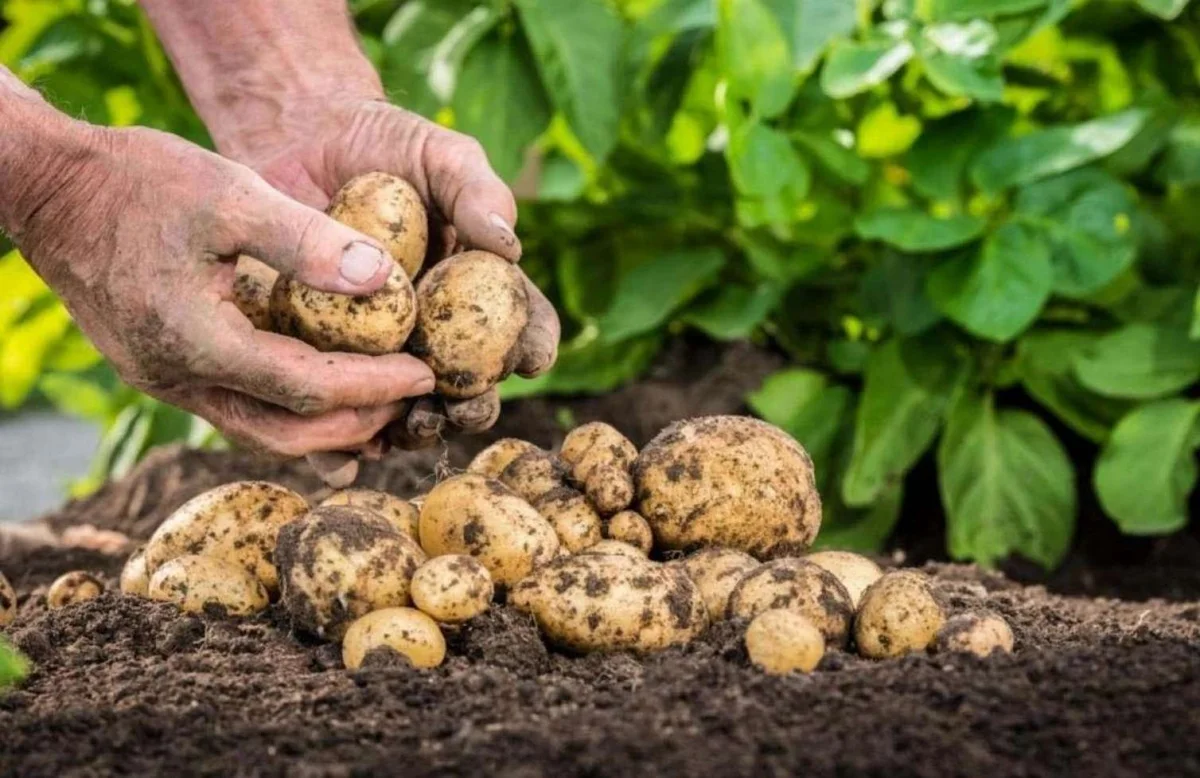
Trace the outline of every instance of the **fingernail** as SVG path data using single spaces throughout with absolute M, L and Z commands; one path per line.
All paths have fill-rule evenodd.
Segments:
M 433 392 L 436 383 L 434 375 L 431 374 L 414 382 L 413 387 L 415 395 L 424 395 Z
M 507 246 L 511 246 L 515 245 L 517 238 L 512 227 L 506 219 L 497 213 L 491 212 L 488 217 L 490 223 L 502 233 L 501 239 Z
M 340 275 L 346 281 L 355 285 L 361 285 L 371 280 L 378 272 L 384 260 L 382 252 L 377 248 L 365 243 L 356 241 L 350 244 L 344 251 L 340 267 Z

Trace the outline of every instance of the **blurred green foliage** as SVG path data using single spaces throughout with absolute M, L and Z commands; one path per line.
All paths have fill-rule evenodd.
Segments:
M 642 374 L 669 334 L 693 329 L 719 341 L 749 338 L 781 350 L 794 362 L 748 397 L 752 409 L 804 441 L 815 461 L 827 511 L 823 543 L 873 548 L 885 540 L 898 518 L 905 475 L 927 452 L 935 451 L 951 556 L 991 563 L 1016 552 L 1050 567 L 1062 558 L 1073 534 L 1079 483 L 1090 484 L 1105 511 L 1128 534 L 1165 534 L 1186 525 L 1200 442 L 1200 242 L 1200 11 L 1180 0 L 361 0 L 352 3 L 365 43 L 395 101 L 481 139 L 498 170 L 524 194 L 521 228 L 528 270 L 553 297 L 564 319 L 565 340 L 557 369 L 540 379 L 506 383 L 505 394 L 605 392 Z M 207 142 L 145 21 L 129 2 L 9 0 L 0 58 L 69 111 L 108 124 L 146 123 Z M 110 445 L 106 464 L 133 461 L 149 442 L 184 436 L 188 428 L 156 404 L 117 388 L 61 312 L 10 255 L 0 269 L 0 398 L 10 408 L 36 392 L 68 410 L 103 420 L 137 446 Z M 1091 473 L 1069 460 L 1056 428 L 1097 446 L 1099 462 Z
M 8 686 L 16 684 L 26 677 L 29 667 L 28 661 L 0 634 L 0 694 Z

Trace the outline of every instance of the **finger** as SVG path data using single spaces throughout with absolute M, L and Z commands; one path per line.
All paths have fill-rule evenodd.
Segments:
M 342 489 L 350 487 L 356 481 L 359 470 L 359 463 L 358 458 L 355 454 L 347 452 L 315 452 L 307 455 L 306 460 L 326 486 L 333 489 Z
M 513 261 L 520 259 L 522 248 L 514 230 L 517 217 L 516 201 L 510 189 L 493 170 L 481 145 L 472 139 L 449 131 L 440 131 L 446 134 L 426 145 L 426 169 L 430 171 L 430 184 L 435 200 L 457 229 L 459 239 L 470 248 L 487 250 Z
M 445 400 L 446 419 L 463 432 L 469 434 L 477 434 L 491 428 L 499 418 L 501 405 L 498 391 L 494 387 L 478 397 L 466 400 L 457 401 Z
M 418 450 L 435 445 L 441 438 L 446 422 L 446 417 L 438 401 L 431 397 L 423 397 L 416 400 L 412 405 L 406 416 L 387 428 L 388 443 L 404 450 Z
M 561 323 L 554 307 L 537 286 L 525 277 L 525 285 L 529 302 L 529 320 L 518 341 L 520 355 L 515 371 L 523 377 L 531 378 L 544 373 L 552 367 L 556 360 L 561 331 Z

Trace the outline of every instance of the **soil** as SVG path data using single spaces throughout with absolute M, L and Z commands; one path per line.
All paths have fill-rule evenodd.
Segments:
M 812 675 L 766 676 L 749 666 L 740 642 L 743 623 L 722 622 L 691 646 L 642 657 L 626 654 L 570 657 L 548 650 L 530 620 L 502 605 L 449 635 L 449 659 L 435 671 L 418 671 L 387 655 L 375 655 L 356 673 L 343 668 L 338 649 L 297 635 L 279 610 L 248 620 L 182 615 L 172 608 L 108 592 L 99 599 L 51 612 L 43 606 L 45 586 L 71 568 L 99 571 L 113 587 L 123 559 L 83 550 L 41 549 L 0 558 L 19 595 L 22 611 L 8 635 L 36 664 L 30 679 L 0 700 L 0 776 L 85 775 L 490 775 L 518 777 L 661 775 L 1113 776 L 1200 774 L 1200 563 L 1193 534 L 1158 547 L 1139 547 L 1132 556 L 1099 551 L 1084 541 L 1061 577 L 1034 586 L 972 567 L 932 563 L 924 566 L 954 608 L 988 607 L 1008 618 L 1016 636 L 1016 652 L 983 659 L 961 655 L 922 655 L 875 663 L 833 650 Z M 648 381 L 612 395 L 562 404 L 530 400 L 510 407 L 495 435 L 517 434 L 548 446 L 563 433 L 554 418 L 616 420 L 640 444 L 677 417 L 741 410 L 741 397 L 777 364 L 756 350 L 713 351 L 707 360 L 692 350 Z M 56 527 L 85 522 L 145 538 L 170 511 L 194 494 L 222 482 L 249 477 L 271 478 L 318 497 L 321 490 L 303 466 L 254 461 L 243 455 L 163 449 L 125 479 L 49 518 Z M 429 483 L 435 471 L 462 466 L 484 439 L 386 460 L 365 469 L 363 483 L 409 495 Z M 1185 574 L 1181 581 L 1146 572 L 1149 558 Z M 1126 599 L 1097 598 L 1095 592 L 1118 594 L 1125 579 L 1133 581 Z M 1008 572 L 1027 581 L 1038 575 L 1015 561 Z

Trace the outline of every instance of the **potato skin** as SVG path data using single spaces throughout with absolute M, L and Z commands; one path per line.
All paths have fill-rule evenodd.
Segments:
M 689 576 L 697 585 L 705 602 L 712 622 L 725 619 L 731 594 L 743 577 L 761 564 L 746 553 L 734 549 L 714 547 L 700 550 L 682 560 L 682 565 Z
M 576 553 L 596 544 L 602 539 L 602 525 L 600 517 L 583 494 L 569 487 L 560 487 L 547 492 L 532 504 L 549 522 L 554 529 L 560 541 L 561 546 L 571 553 Z
M 774 609 L 765 611 L 754 618 L 749 625 L 743 639 L 751 662 L 768 674 L 785 674 L 797 670 L 806 673 L 812 672 L 819 663 L 825 652 L 825 641 L 821 631 L 806 617 L 789 609 Z
M 254 258 L 246 255 L 240 255 L 237 260 L 233 290 L 233 302 L 242 314 L 259 330 L 272 330 L 271 303 L 271 294 L 279 274 L 273 268 Z
M 467 472 L 479 474 L 494 479 L 499 479 L 505 468 L 515 459 L 521 455 L 540 450 L 533 443 L 515 438 L 503 438 L 491 444 L 474 457 L 467 468 Z
M 516 457 L 504 468 L 499 480 L 532 505 L 549 493 L 565 486 L 566 466 L 556 455 L 539 449 Z
M 656 540 L 664 548 L 681 549 L 704 545 L 724 546 L 741 550 L 763 559 L 800 552 L 810 546 L 821 525 L 821 506 L 810 457 L 798 443 L 778 429 L 754 418 L 735 416 L 713 416 L 678 422 L 667 427 L 642 450 L 633 467 L 638 509 L 653 528 Z
M 803 558 L 826 569 L 839 579 L 850 595 L 854 606 L 857 609 L 864 591 L 884 573 L 878 565 L 867 557 L 852 552 L 836 550 L 827 550 L 810 553 Z
M 247 481 L 222 485 L 191 499 L 172 514 L 154 533 L 145 547 L 146 567 L 151 576 L 170 559 L 187 554 L 211 556 L 240 564 L 262 581 L 269 594 L 274 595 L 279 587 L 274 555 L 279 528 L 304 514 L 309 506 L 304 498 L 290 489 L 264 481 Z
M 415 188 L 403 178 L 383 172 L 372 172 L 357 176 L 344 185 L 335 196 L 327 209 L 328 215 L 339 222 L 379 241 L 410 279 L 415 278 L 424 264 L 428 246 L 428 216 L 424 204 Z
M 643 551 L 645 555 L 649 555 L 653 547 L 653 533 L 647 521 L 637 512 L 630 510 L 622 510 L 614 515 L 609 519 L 605 528 L 606 538 L 628 543 Z
M 416 290 L 418 314 L 416 326 L 409 341 L 409 351 L 429 365 L 437 377 L 436 390 L 446 398 L 467 399 L 480 395 L 506 377 L 515 369 L 520 357 L 518 340 L 528 321 L 528 297 L 521 272 L 504 258 L 482 251 L 468 251 L 443 260 L 426 272 L 419 282 Z
M 15 620 L 17 612 L 17 598 L 14 590 L 7 578 L 0 572 L 0 628 L 6 627 Z
M 150 600 L 173 603 L 185 612 L 202 613 L 214 608 L 233 616 L 249 616 L 265 610 L 268 604 L 267 592 L 261 582 L 239 565 L 214 557 L 184 555 L 173 559 L 161 566 L 150 579 L 147 595 Z
M 445 639 L 438 625 L 427 615 L 416 609 L 404 607 L 392 607 L 376 610 L 362 616 L 349 625 L 342 644 L 343 662 L 348 669 L 359 669 L 370 652 L 380 649 L 390 649 L 406 657 L 415 668 L 431 668 L 439 666 L 444 660 L 446 652 Z
M 604 539 L 582 550 L 579 554 L 596 555 L 618 555 L 641 561 L 647 561 L 647 555 L 641 549 L 626 542 L 610 539 Z
M 617 429 L 603 422 L 591 422 L 575 428 L 564 438 L 560 456 L 570 467 L 572 481 L 582 489 L 602 515 L 609 516 L 629 507 L 634 498 L 634 485 L 630 470 L 638 454 L 636 447 Z
M 412 575 L 411 594 L 414 606 L 439 622 L 453 624 L 465 622 L 482 614 L 489 608 L 494 595 L 494 586 L 487 570 L 477 559 L 466 555 L 445 555 L 428 560 Z
M 1010 627 L 1005 619 L 992 611 L 984 610 L 975 610 L 950 617 L 936 634 L 933 647 L 937 653 L 966 652 L 985 658 L 996 652 L 1012 653 L 1014 645 L 1014 637 Z
M 50 586 L 47 592 L 46 599 L 47 606 L 52 610 L 87 601 L 100 596 L 104 590 L 103 582 L 93 574 L 79 570 L 66 573 L 56 579 Z
M 119 588 L 122 593 L 143 598 L 147 597 L 150 576 L 145 562 L 145 546 L 140 546 L 130 555 L 122 569 L 119 580 Z
M 469 473 L 451 477 L 438 484 L 427 494 L 421 507 L 420 530 L 421 545 L 430 555 L 465 554 L 476 558 L 485 566 L 497 587 L 507 587 L 527 576 L 537 567 L 548 562 L 558 554 L 560 542 L 551 525 L 532 507 L 500 482 Z
M 854 610 L 848 592 L 835 576 L 819 566 L 801 559 L 783 558 L 762 565 L 746 573 L 731 592 L 727 608 L 727 616 L 750 619 L 767 610 L 782 608 L 793 610 L 808 618 L 822 633 L 828 646 L 841 647 L 846 645 L 854 616 Z
M 320 503 L 321 506 L 352 506 L 366 509 L 378 514 L 387 520 L 400 531 L 416 539 L 419 532 L 419 509 L 410 502 L 390 493 L 364 488 L 350 488 L 337 491 Z
M 883 575 L 863 593 L 855 623 L 855 640 L 860 654 L 866 658 L 879 659 L 900 656 L 907 653 L 923 651 L 931 645 L 946 619 L 945 610 L 925 575 L 912 571 L 893 571 Z
M 428 558 L 415 539 L 403 533 L 385 518 L 367 509 L 349 506 L 325 506 L 316 508 L 300 519 L 286 525 L 279 534 L 277 553 L 282 590 L 281 600 L 297 627 L 319 636 L 340 639 L 351 621 L 373 610 L 409 605 L 412 575 Z
M 690 642 L 707 628 L 707 613 L 699 592 L 683 570 L 619 554 L 585 554 L 556 559 L 513 587 L 508 603 L 521 610 L 531 613 L 546 636 L 557 645 L 578 652 L 627 650 L 650 651 Z

